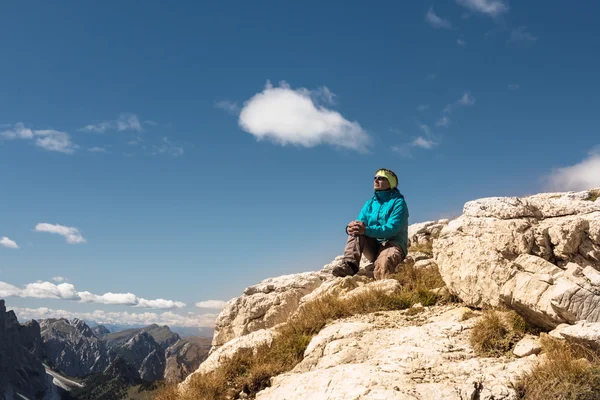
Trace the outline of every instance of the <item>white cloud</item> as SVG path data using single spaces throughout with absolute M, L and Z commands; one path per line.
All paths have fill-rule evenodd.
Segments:
M 226 303 L 225 301 L 219 300 L 208 300 L 204 301 L 198 302 L 194 305 L 199 308 L 216 309 L 221 309 L 225 307 Z
M 235 102 L 227 100 L 221 100 L 223 101 L 218 101 L 214 106 L 225 111 L 232 115 L 238 115 L 240 111 L 240 108 L 237 102 Z
M 155 144 L 152 155 L 169 155 L 175 157 L 181 156 L 185 153 L 183 148 L 172 143 L 168 137 L 162 137 L 161 144 L 157 146 Z
M 161 299 L 149 300 L 144 298 L 140 298 L 131 293 L 114 293 L 110 292 L 100 295 L 94 294 L 88 291 L 77 291 L 72 283 L 61 283 L 57 284 L 45 281 L 45 282 L 40 281 L 26 284 L 23 289 L 21 289 L 11 284 L 0 281 L 0 297 L 8 297 L 13 296 L 25 298 L 52 299 L 57 299 L 75 301 L 82 303 L 92 303 L 108 305 L 122 305 L 140 308 L 163 309 L 183 308 L 187 305 L 184 302 Z M 61 282 L 65 278 L 59 277 L 52 278 L 57 282 Z
M 445 127 L 449 126 L 451 121 L 448 117 L 444 116 L 441 119 L 436 122 L 436 126 L 441 127 Z
M 151 300 L 143 299 L 145 298 L 140 298 L 138 303 L 136 307 L 146 308 L 163 309 L 182 308 L 186 306 L 186 304 L 182 302 L 162 299 Z
M 510 38 L 511 41 L 517 41 L 533 43 L 533 42 L 537 41 L 537 38 L 527 31 L 527 27 L 523 26 L 519 26 L 521 27 L 516 28 L 511 31 Z
M 86 241 L 81 234 L 77 228 L 63 226 L 58 224 L 54 225 L 46 223 L 40 223 L 36 225 L 35 230 L 37 232 L 46 232 L 58 234 L 66 238 L 68 244 L 72 244 L 85 243 Z
M 0 281 L 0 297 L 6 297 L 17 296 L 21 293 L 21 289 L 13 285 Z
M 143 130 L 142 125 L 139 120 L 138 116 L 134 114 L 124 113 L 117 118 L 116 124 L 118 131 L 133 131 L 142 132 Z
M 429 126 L 425 124 L 421 124 L 419 123 L 418 125 L 419 129 L 425 133 L 426 135 L 430 135 L 431 134 L 431 130 Z
M 89 150 L 87 151 L 92 152 L 100 152 L 105 153 L 107 152 L 106 148 L 100 147 L 92 147 L 87 149 Z
M 413 140 L 412 145 L 416 147 L 419 147 L 425 149 L 432 149 L 433 147 L 436 143 L 429 139 L 420 136 Z
M 69 154 L 73 153 L 77 146 L 73 144 L 69 135 L 64 132 L 53 130 L 35 130 L 28 128 L 27 129 L 21 121 L 12 126 L 11 128 L 0 133 L 0 137 L 9 140 L 21 139 L 30 140 L 34 140 L 35 145 L 44 149 L 51 151 L 55 151 Z
M 52 279 L 53 281 L 61 283 L 62 282 L 66 281 L 66 278 L 59 276 L 54 276 L 56 277 L 52 277 Z
M 417 107 L 418 112 L 419 111 L 424 111 L 428 109 L 430 105 L 422 104 Z
M 565 191 L 580 191 L 600 187 L 600 146 L 591 150 L 586 158 L 580 162 L 574 165 L 553 170 L 551 174 L 547 177 L 548 185 L 550 190 Z
M 458 106 L 470 106 L 474 105 L 476 100 L 475 99 L 469 92 L 465 92 L 464 91 L 463 96 L 453 103 L 446 105 L 444 109 L 443 110 L 444 113 L 448 113 L 452 112 L 455 107 Z
M 27 297 L 34 298 L 51 299 L 78 300 L 79 297 L 75 289 L 74 285 L 67 283 L 61 283 L 57 285 L 50 282 L 37 282 L 26 284 L 25 288 L 20 292 L 19 297 Z
M 466 42 L 462 39 L 457 39 L 457 44 L 462 47 L 466 47 Z
M 429 23 L 432 27 L 440 29 L 451 29 L 452 26 L 451 22 L 436 15 L 433 9 L 433 7 L 430 7 L 425 17 L 425 21 Z
M 148 325 L 152 324 L 186 327 L 202 327 L 213 328 L 218 314 L 189 314 L 185 316 L 169 311 L 160 313 L 148 312 L 139 313 L 119 312 L 107 312 L 103 310 L 96 310 L 92 312 L 83 313 L 77 312 L 72 312 L 60 309 L 51 309 L 46 307 L 34 308 L 27 308 L 13 307 L 12 309 L 16 314 L 20 322 L 32 319 L 38 320 L 48 318 L 64 318 L 72 320 L 76 318 L 90 322 L 96 322 L 102 324 L 133 325 Z
M 79 129 L 79 131 L 97 133 L 104 133 L 109 130 L 124 131 L 133 131 L 140 132 L 144 131 L 143 124 L 154 126 L 157 125 L 156 122 L 149 120 L 141 122 L 136 114 L 128 113 L 121 113 L 116 120 L 103 121 L 97 124 L 91 124 Z
M 4 237 L 0 238 L 0 246 L 7 248 L 16 249 L 20 248 L 19 247 L 16 242 L 12 240 L 7 237 Z
M 520 86 L 519 84 L 513 83 L 514 84 L 509 84 L 508 87 L 510 90 L 519 90 Z
M 96 303 L 110 305 L 121 305 L 136 306 L 139 302 L 138 297 L 131 293 L 113 293 L 109 292 L 102 295 L 96 295 L 86 291 L 83 292 L 78 292 L 80 302 L 85 303 Z
M 359 151 L 366 151 L 371 139 L 357 122 L 351 122 L 347 120 L 338 112 L 316 105 L 311 96 L 311 91 L 302 88 L 295 90 L 291 89 L 287 83 L 281 82 L 280 87 L 273 87 L 269 82 L 263 91 L 255 95 L 245 103 L 238 121 L 241 128 L 260 140 L 269 139 L 281 145 L 295 145 L 307 147 L 312 147 L 325 143 L 336 146 L 343 147 Z
M 499 0 L 456 0 L 458 4 L 472 11 L 482 13 L 492 17 L 495 17 L 501 14 L 508 12 L 509 8 L 505 1 Z

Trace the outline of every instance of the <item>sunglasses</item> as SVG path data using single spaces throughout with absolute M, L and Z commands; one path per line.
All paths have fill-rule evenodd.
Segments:
M 376 181 L 382 181 L 387 180 L 387 178 L 380 176 L 375 176 L 374 179 Z

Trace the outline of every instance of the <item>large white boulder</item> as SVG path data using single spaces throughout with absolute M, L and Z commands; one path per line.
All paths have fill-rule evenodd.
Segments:
M 434 259 L 449 290 L 470 306 L 495 306 L 506 305 L 517 310 L 529 322 L 547 328 L 552 328 L 563 322 L 573 323 L 579 320 L 600 321 L 600 203 L 600 199 L 593 201 L 595 191 L 585 191 L 576 193 L 547 193 L 521 198 L 487 198 L 466 203 L 463 215 L 448 224 L 433 243 Z
M 246 288 L 243 295 L 229 301 L 219 315 L 216 321 L 215 331 L 212 344 L 214 349 L 233 339 L 261 329 L 270 328 L 285 321 L 295 312 L 304 296 L 317 288 L 329 277 L 325 274 L 320 272 L 306 272 L 297 274 L 287 275 L 267 279 L 256 285 Z

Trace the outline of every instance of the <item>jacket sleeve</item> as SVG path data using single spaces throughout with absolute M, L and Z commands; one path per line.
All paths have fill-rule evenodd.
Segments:
M 401 198 L 396 201 L 388 219 L 384 225 L 376 225 L 367 226 L 365 235 L 369 237 L 385 239 L 391 238 L 395 236 L 400 232 L 402 227 L 407 223 L 407 210 L 405 200 Z
M 362 221 L 365 225 L 365 227 L 368 223 L 368 215 L 372 199 L 368 199 L 370 200 L 367 200 L 360 213 L 357 219 L 358 221 Z

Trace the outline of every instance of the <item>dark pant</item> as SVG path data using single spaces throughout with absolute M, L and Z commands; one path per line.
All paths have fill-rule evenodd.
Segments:
M 374 262 L 374 277 L 376 280 L 383 279 L 396 272 L 397 267 L 405 257 L 402 248 L 390 242 L 379 243 L 376 239 L 362 235 L 358 236 L 349 235 L 344 252 L 344 261 L 352 263 L 357 266 L 360 266 L 361 255 L 364 255 L 369 261 Z

